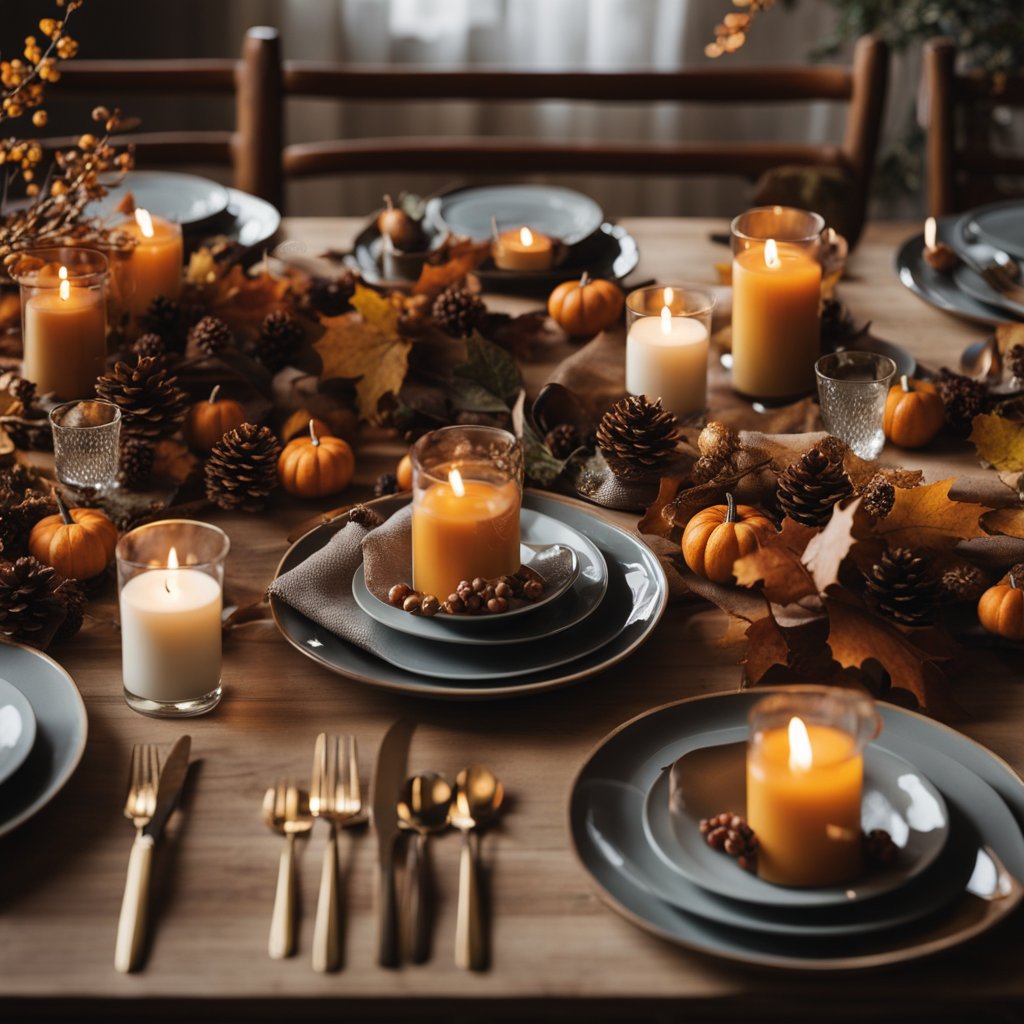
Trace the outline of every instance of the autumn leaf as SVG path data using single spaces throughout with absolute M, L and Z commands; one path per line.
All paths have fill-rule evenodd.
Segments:
M 200 459 L 190 451 L 187 445 L 175 438 L 158 441 L 154 448 L 153 476 L 158 479 L 169 481 L 179 486 L 185 483 L 191 475 L 201 467 Z
M 1024 423 L 993 414 L 980 414 L 974 417 L 972 430 L 969 439 L 975 446 L 979 457 L 1000 471 L 1021 472 L 1024 468 Z
M 884 537 L 891 545 L 933 550 L 947 548 L 962 540 L 985 536 L 985 532 L 980 523 L 980 517 L 989 510 L 982 504 L 949 500 L 949 492 L 956 478 L 948 479 L 910 489 L 896 489 L 894 507 L 889 515 L 877 521 L 874 530 L 875 534 Z
M 802 561 L 813 579 L 819 593 L 824 593 L 828 587 L 838 582 L 839 569 L 854 543 L 853 524 L 860 502 L 858 498 L 842 508 L 838 505 L 834 506 L 831 518 L 824 528 L 811 538 L 803 552 Z
M 378 292 L 357 282 L 350 303 L 367 324 L 382 334 L 393 335 L 398 333 L 399 310 L 388 298 Z
M 1007 322 L 996 325 L 995 334 L 999 349 L 1003 354 L 1015 345 L 1024 345 L 1024 324 Z
M 817 594 L 818 590 L 810 573 L 801 560 L 802 553 L 817 532 L 814 528 L 803 525 L 787 517 L 780 532 L 763 539 L 759 549 L 734 562 L 733 571 L 738 586 L 752 587 L 762 582 L 764 594 L 769 601 L 783 606 L 798 603 L 801 599 Z
M 419 278 L 413 288 L 413 294 L 435 297 L 451 285 L 462 279 L 484 261 L 490 254 L 491 242 L 473 243 L 468 239 L 450 247 L 447 252 L 448 260 L 439 264 L 424 264 Z
M 1018 538 L 1024 539 L 1024 508 L 1002 508 L 986 513 L 981 520 L 983 527 L 990 532 Z

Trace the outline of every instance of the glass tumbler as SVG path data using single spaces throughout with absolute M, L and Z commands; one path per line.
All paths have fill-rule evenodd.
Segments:
M 65 403 L 52 410 L 49 415 L 54 444 L 55 466 L 58 479 L 62 484 L 83 495 L 90 496 L 108 489 L 114 484 L 118 468 L 121 412 L 114 404 L 100 400 L 83 400 Z
M 442 602 L 455 592 L 459 582 L 479 577 L 487 579 L 515 573 L 520 567 L 520 512 L 524 466 L 522 447 L 514 435 L 501 429 L 479 426 L 454 426 L 438 429 L 422 437 L 412 449 L 413 479 L 412 532 L 413 586 L 421 593 L 435 596 Z
M 166 520 L 144 525 L 124 535 L 117 544 L 116 555 L 120 610 L 124 696 L 130 707 L 141 713 L 162 717 L 190 717 L 210 711 L 221 700 L 223 579 L 230 542 L 226 534 L 216 526 L 192 520 Z
M 886 399 L 897 366 L 891 358 L 877 353 L 862 351 L 845 351 L 822 356 L 815 364 L 815 368 L 822 419 L 827 430 L 846 443 L 857 456 L 869 460 L 875 459 L 881 452 L 885 442 L 883 424 Z

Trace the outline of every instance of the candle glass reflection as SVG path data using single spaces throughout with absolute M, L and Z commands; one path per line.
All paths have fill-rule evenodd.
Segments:
M 91 497 L 114 485 L 118 468 L 121 412 L 113 403 L 100 400 L 80 400 L 61 404 L 49 413 L 54 446 L 55 471 L 59 481 L 80 497 Z
M 206 713 L 219 703 L 221 696 L 221 622 L 224 570 L 230 542 L 225 532 L 211 525 L 189 520 L 167 520 L 141 526 L 121 537 L 116 549 L 120 612 L 124 695 L 129 706 L 140 713 L 161 717 L 184 717 Z
M 881 720 L 869 695 L 843 688 L 808 686 L 777 693 L 758 702 L 750 711 L 750 733 L 747 752 L 747 821 L 758 837 L 758 875 L 767 881 L 783 885 L 812 887 L 841 884 L 854 878 L 862 871 L 861 816 L 864 747 L 880 730 Z
M 822 356 L 815 365 L 821 414 L 825 429 L 846 443 L 856 456 L 868 460 L 875 459 L 881 452 L 885 442 L 883 424 L 886 400 L 891 380 L 896 371 L 896 363 L 890 358 L 880 354 L 862 351 L 845 351 Z
M 102 253 L 86 248 L 56 247 L 32 251 L 20 256 L 10 270 L 11 277 L 20 284 L 22 320 L 23 376 L 36 384 L 38 392 L 66 400 L 85 397 L 93 393 L 96 379 L 104 373 L 106 354 L 106 321 L 105 293 L 109 263 Z
M 818 214 L 794 208 L 775 206 L 752 209 L 735 218 L 731 225 L 733 302 L 732 325 L 732 382 L 734 390 L 747 397 L 774 404 L 786 402 L 814 390 L 814 364 L 820 353 L 820 300 L 822 272 L 819 257 L 824 220 Z
M 710 292 L 684 285 L 644 288 L 630 293 L 626 301 L 626 389 L 630 394 L 662 399 L 663 406 L 682 420 L 692 417 L 703 417 L 707 404 L 707 377 L 709 342 L 714 299 Z
M 438 429 L 420 439 L 412 450 L 413 480 L 412 535 L 413 585 L 420 592 L 445 601 L 461 581 L 514 574 L 520 565 L 520 514 L 523 474 L 523 449 L 512 433 L 491 427 L 456 426 Z

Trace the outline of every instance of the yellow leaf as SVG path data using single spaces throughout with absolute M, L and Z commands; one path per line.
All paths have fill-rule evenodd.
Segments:
M 387 298 L 376 291 L 357 282 L 351 302 L 352 307 L 357 310 L 367 324 L 382 334 L 392 335 L 397 333 L 397 329 L 399 311 Z
M 356 380 L 357 399 L 362 418 L 377 423 L 379 400 L 386 395 L 398 392 L 405 378 L 411 343 L 395 333 L 384 333 L 376 329 L 358 315 L 349 313 L 321 320 L 326 332 L 313 346 L 320 356 L 322 364 L 321 379 L 344 378 Z
M 1024 424 L 1004 417 L 992 414 L 981 414 L 974 417 L 972 431 L 969 439 L 976 447 L 979 457 L 1001 471 L 1018 472 L 1024 470 Z
M 875 526 L 875 533 L 884 537 L 893 546 L 903 546 L 915 549 L 941 549 L 951 547 L 960 540 L 986 536 L 979 519 L 989 509 L 982 504 L 949 500 L 949 492 L 956 478 L 949 478 L 942 481 L 909 489 L 896 488 L 893 510 Z

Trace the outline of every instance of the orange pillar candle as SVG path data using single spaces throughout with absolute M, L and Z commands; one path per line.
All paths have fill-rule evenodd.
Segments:
M 862 869 L 861 838 L 861 807 L 864 759 L 856 736 L 833 726 L 805 722 L 795 715 L 786 727 L 764 729 L 753 733 L 747 755 L 747 821 L 758 837 L 758 875 L 767 881 L 789 886 L 820 886 L 840 884 L 857 876 Z
M 145 313 L 153 299 L 160 295 L 174 300 L 181 294 L 184 252 L 181 226 L 158 216 L 151 216 L 148 211 L 140 208 L 135 211 L 134 219 L 119 226 L 121 230 L 136 240 L 132 255 L 130 269 L 133 291 L 129 304 L 132 313 L 139 317 Z
M 493 245 L 493 257 L 495 265 L 500 269 L 520 271 L 547 270 L 553 265 L 555 251 L 553 239 L 541 233 L 532 231 L 529 227 L 524 227 L 507 230 L 498 235 Z

